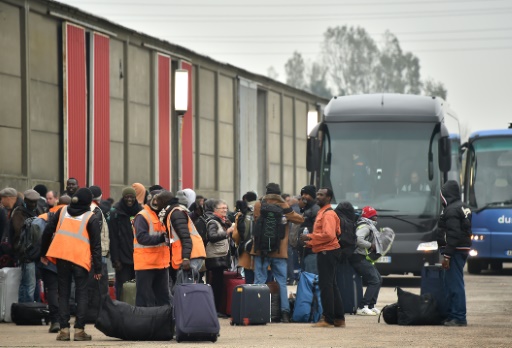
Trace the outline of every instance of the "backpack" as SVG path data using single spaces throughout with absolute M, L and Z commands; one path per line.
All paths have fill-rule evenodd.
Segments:
M 346 256 L 352 255 L 356 248 L 357 237 L 356 236 L 356 223 L 349 220 L 344 217 L 340 214 L 337 214 L 340 220 L 341 234 L 336 237 L 338 237 L 338 241 L 340 245 L 342 254 Z
M 260 251 L 263 256 L 275 251 L 279 251 L 280 243 L 284 236 L 287 223 L 283 223 L 283 208 L 275 204 L 269 204 L 263 199 L 261 206 L 260 215 L 254 225 L 254 239 L 255 251 Z
M 22 228 L 20 236 L 18 251 L 20 256 L 20 260 L 24 262 L 33 262 L 39 259 L 40 256 L 41 240 L 43 232 L 48 222 L 42 218 L 36 217 L 31 217 L 26 219 Z M 48 221 L 51 217 L 52 213 L 48 213 Z

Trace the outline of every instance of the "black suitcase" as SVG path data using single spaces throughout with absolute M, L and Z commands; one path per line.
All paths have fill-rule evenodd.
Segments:
M 421 283 L 421 295 L 427 294 L 431 294 L 436 301 L 438 311 L 442 319 L 447 319 L 449 312 L 449 303 L 446 290 L 445 292 L 445 270 L 439 265 L 430 265 L 428 266 L 424 266 L 422 270 Z
M 49 315 L 49 310 L 47 305 L 42 303 L 32 302 L 34 303 L 13 303 L 11 309 L 11 313 L 12 321 L 17 325 L 45 325 L 49 324 L 50 320 Z
M 232 300 L 232 315 L 230 325 L 253 325 L 269 323 L 271 318 L 271 301 L 270 290 L 267 285 L 255 284 L 246 284 L 237 286 L 233 291 Z
M 220 331 L 220 327 L 211 286 L 206 284 L 191 284 L 190 283 L 176 285 L 173 299 L 175 323 L 176 327 L 175 332 L 177 342 L 186 341 L 209 341 L 216 342 Z
M 355 314 L 358 307 L 362 299 L 363 295 L 362 279 L 355 271 L 346 258 L 343 258 L 337 265 L 336 281 L 342 298 L 345 313 Z

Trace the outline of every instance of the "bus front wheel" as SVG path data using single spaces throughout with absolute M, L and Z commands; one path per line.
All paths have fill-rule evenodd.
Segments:
M 482 269 L 482 262 L 479 260 L 470 259 L 467 263 L 468 268 L 468 272 L 471 274 L 480 274 L 480 273 Z

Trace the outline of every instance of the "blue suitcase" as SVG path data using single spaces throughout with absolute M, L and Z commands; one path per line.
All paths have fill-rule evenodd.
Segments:
M 437 308 L 440 315 L 442 319 L 447 319 L 449 312 L 449 302 L 445 288 L 445 270 L 439 265 L 430 265 L 428 266 L 424 266 L 422 270 L 421 281 L 421 295 L 429 293 L 436 300 L 437 304 Z
M 231 314 L 232 316 L 230 324 L 233 325 L 255 325 L 259 324 L 263 325 L 271 321 L 271 299 L 270 290 L 267 285 L 257 284 L 244 284 L 236 286 L 233 290 L 231 308 Z
M 212 290 L 210 285 L 204 284 L 196 284 L 188 283 L 176 285 L 173 300 L 176 330 L 175 331 L 177 342 L 186 341 L 209 341 L 216 342 L 220 331 L 220 327 L 218 319 Z
M 362 279 L 355 271 L 346 258 L 343 258 L 337 265 L 336 281 L 342 298 L 345 313 L 355 314 L 361 302 L 363 295 Z

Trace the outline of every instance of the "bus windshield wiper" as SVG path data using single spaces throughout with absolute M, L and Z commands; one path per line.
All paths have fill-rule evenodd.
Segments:
M 420 229 L 425 229 L 425 227 L 421 225 L 415 223 L 411 221 L 400 217 L 395 215 L 380 215 L 383 217 L 388 217 L 396 219 L 410 224 Z M 381 211 L 385 211 L 387 210 L 379 210 Z M 393 210 L 389 210 L 387 211 L 392 211 Z M 378 208 L 377 211 L 379 212 Z
M 480 213 L 479 212 L 488 208 L 492 206 L 496 206 L 500 205 L 504 206 L 505 205 L 512 204 L 512 200 L 507 200 L 503 201 L 499 201 L 493 202 L 488 203 L 482 207 L 477 209 L 473 212 L 478 213 Z

